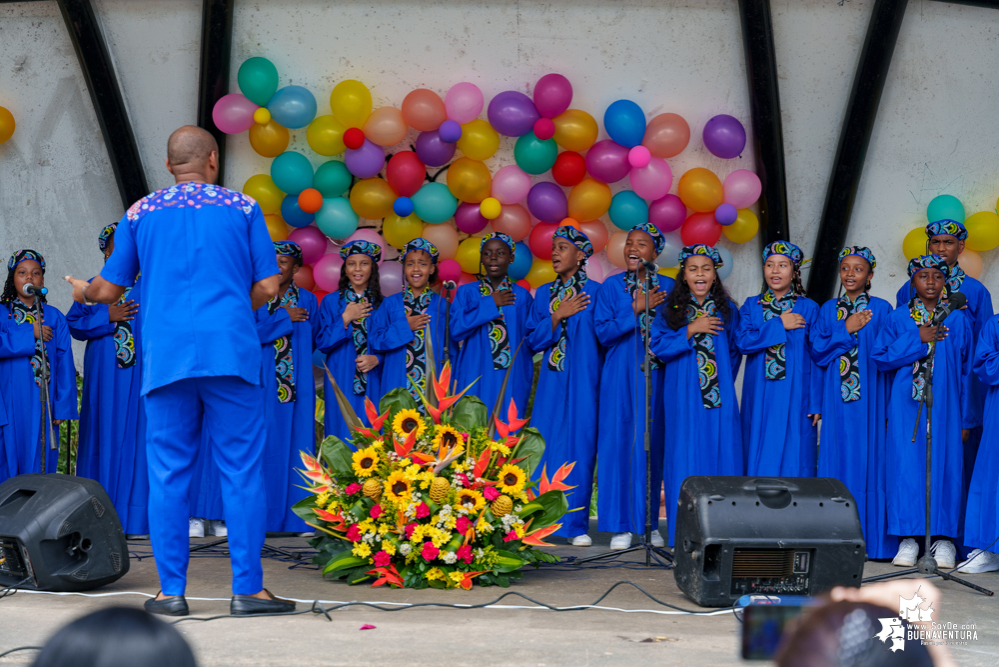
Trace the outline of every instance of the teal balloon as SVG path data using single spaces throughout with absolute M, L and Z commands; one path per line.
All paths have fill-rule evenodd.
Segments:
M 514 150 L 515 161 L 518 167 L 529 174 L 538 175 L 550 170 L 555 163 L 558 153 L 558 147 L 554 139 L 540 140 L 533 131 L 520 137 L 516 142 Z
M 339 197 L 345 194 L 352 184 L 352 177 L 343 161 L 331 160 L 324 163 L 316 170 L 313 181 L 313 187 L 319 191 L 325 198 Z
M 238 71 L 237 80 L 240 90 L 245 97 L 258 106 L 266 106 L 278 88 L 278 70 L 268 59 L 261 57 L 253 57 L 243 62 Z
M 434 182 L 425 184 L 411 197 L 416 215 L 423 221 L 428 223 L 437 224 L 445 222 L 454 216 L 458 204 L 457 200 L 443 183 Z
M 965 220 L 965 210 L 963 204 L 957 198 L 952 195 L 940 195 L 931 200 L 927 208 L 927 216 L 928 222 L 935 222 L 947 219 L 952 220 L 963 224 Z
M 302 154 L 292 151 L 287 151 L 278 156 L 272 161 L 270 173 L 275 184 L 279 189 L 288 194 L 298 195 L 303 190 L 313 187 L 314 174 L 311 162 Z
M 629 230 L 640 224 L 649 222 L 649 210 L 646 201 L 631 190 L 623 190 L 613 196 L 609 212 L 610 219 L 617 227 L 623 230 Z
M 335 239 L 343 239 L 351 235 L 358 229 L 359 217 L 353 210 L 349 202 L 345 197 L 338 197 L 325 198 L 322 206 L 315 214 L 315 221 L 317 226 L 327 237 Z

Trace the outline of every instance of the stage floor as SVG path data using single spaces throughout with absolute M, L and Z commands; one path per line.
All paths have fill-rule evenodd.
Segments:
M 733 665 L 743 663 L 737 656 L 741 626 L 731 613 L 709 616 L 670 615 L 637 611 L 629 613 L 607 609 L 559 612 L 537 609 L 447 609 L 428 607 L 388 612 L 355 606 L 331 613 L 332 623 L 320 615 L 259 618 L 226 618 L 204 622 L 192 618 L 228 614 L 230 571 L 225 551 L 213 549 L 191 559 L 188 599 L 193 616 L 177 626 L 195 649 L 200 665 L 308 665 L 510 665 L 538 667 L 557 665 Z M 322 581 L 317 570 L 291 566 L 294 562 L 265 558 L 265 586 L 280 596 L 305 600 L 480 604 L 514 591 L 547 604 L 560 607 L 591 604 L 618 581 L 632 581 L 659 599 L 688 609 L 698 608 L 676 589 L 671 570 L 645 568 L 642 554 L 625 556 L 631 566 L 578 569 L 560 566 L 526 571 L 525 578 L 508 589 L 474 587 L 472 591 L 394 590 Z M 0 652 L 22 645 L 39 645 L 62 624 L 95 609 L 112 605 L 141 606 L 145 595 L 107 595 L 126 592 L 156 594 L 158 584 L 148 542 L 129 543 L 140 559 L 133 558 L 129 574 L 114 584 L 93 592 L 101 597 L 20 593 L 0 600 Z M 959 665 L 999 666 L 999 597 L 990 598 L 953 583 L 937 580 L 945 605 L 933 620 L 977 625 L 978 640 L 952 650 Z M 631 586 L 620 586 L 599 604 L 604 608 L 667 611 Z M 609 535 L 594 532 L 594 547 L 583 549 L 560 545 L 553 551 L 559 555 L 581 557 L 606 551 Z M 293 550 L 308 548 L 303 538 L 274 538 L 267 543 Z M 0 659 L 0 664 L 30 664 L 37 653 L 27 650 Z M 999 588 L 999 573 L 967 576 L 981 586 Z M 895 570 L 889 563 L 868 563 L 867 576 Z M 499 603 L 512 606 L 535 606 L 513 595 Z M 191 541 L 206 544 L 215 538 Z

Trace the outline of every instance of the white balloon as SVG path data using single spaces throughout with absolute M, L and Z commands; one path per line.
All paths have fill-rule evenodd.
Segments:
M 663 234 L 665 241 L 664 247 L 657 259 L 657 265 L 662 268 L 672 268 L 677 266 L 679 262 L 679 254 L 684 246 L 679 230 Z

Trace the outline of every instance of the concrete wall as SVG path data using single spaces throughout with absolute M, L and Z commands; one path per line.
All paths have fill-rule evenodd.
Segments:
M 706 120 L 717 113 L 733 114 L 749 126 L 749 106 L 737 5 L 734 0 L 487 2 L 421 2 L 417 1 L 347 2 L 239 0 L 233 42 L 233 91 L 237 66 L 248 56 L 265 55 L 277 65 L 282 85 L 303 84 L 315 93 L 321 113 L 328 113 L 328 95 L 337 81 L 355 77 L 370 86 L 376 105 L 399 105 L 408 91 L 425 86 L 443 94 L 455 81 L 477 82 L 488 98 L 508 88 L 528 92 L 540 75 L 557 70 L 575 85 L 574 105 L 600 118 L 609 103 L 623 96 L 637 101 L 650 116 L 670 110 L 686 117 L 694 136 L 688 149 L 670 162 L 676 177 L 693 166 L 704 166 L 721 175 L 754 164 L 751 151 L 730 162 L 712 157 L 698 138 Z M 848 242 L 871 246 L 880 260 L 874 293 L 890 299 L 905 273 L 900 241 L 906 232 L 925 221 L 924 207 L 935 194 L 952 193 L 963 200 L 969 212 L 994 209 L 999 190 L 999 132 L 996 128 L 999 11 L 912 0 L 904 20 L 869 153 Z M 55 2 L 0 4 L 0 104 L 13 110 L 19 126 L 13 139 L 0 147 L 0 250 L 5 255 L 17 247 L 34 247 L 48 256 L 51 278 L 70 272 L 91 276 L 101 267 L 94 237 L 101 226 L 121 215 L 122 208 L 77 61 Z M 873 2 L 858 0 L 772 0 L 787 160 L 792 239 L 810 256 L 851 83 Z M 172 182 L 163 165 L 166 138 L 172 129 L 195 120 L 201 19 L 199 0 L 96 0 L 96 6 L 117 70 L 151 188 Z M 737 301 L 758 291 L 760 243 L 733 245 L 722 237 L 735 256 L 735 269 L 727 284 Z M 226 186 L 238 188 L 254 173 L 267 172 L 269 161 L 254 154 L 245 134 L 229 140 Z M 996 252 L 985 254 L 985 285 L 999 292 Z M 52 303 L 67 308 L 69 291 L 54 285 Z M 304 131 L 296 131 L 292 145 L 319 160 L 307 147 Z M 512 160 L 512 142 L 505 139 L 498 155 Z

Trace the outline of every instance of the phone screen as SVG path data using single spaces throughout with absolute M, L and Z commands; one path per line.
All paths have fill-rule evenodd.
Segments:
M 748 660 L 768 660 L 772 659 L 778 647 L 785 628 L 788 622 L 801 616 L 803 607 L 799 606 L 769 605 L 750 605 L 745 608 L 743 613 L 742 658 Z

